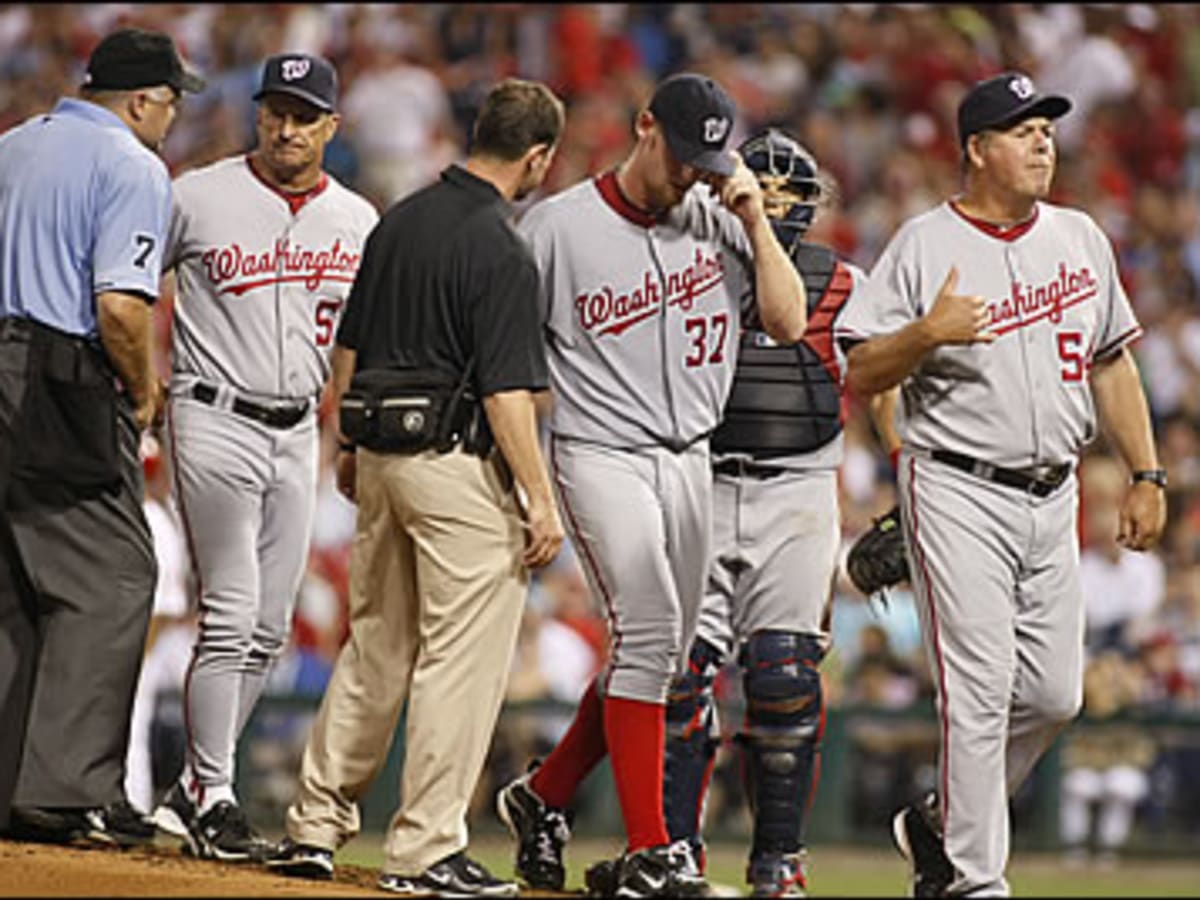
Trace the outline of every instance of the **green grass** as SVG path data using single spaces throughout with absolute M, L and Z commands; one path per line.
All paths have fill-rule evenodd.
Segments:
M 1124 859 L 1107 868 L 1066 866 L 1058 854 L 1015 852 L 1008 875 L 1014 896 L 1069 897 L 1117 897 L 1200 896 L 1200 862 L 1185 860 Z M 809 871 L 810 897 L 872 897 L 905 896 L 907 889 L 907 867 L 893 851 L 886 849 L 828 846 L 811 847 Z M 745 847 L 732 843 L 719 843 L 709 848 L 708 880 L 716 886 L 731 888 L 732 896 L 744 893 Z M 583 870 L 592 862 L 620 851 L 620 838 L 608 840 L 576 839 L 568 846 L 568 889 L 582 889 Z M 512 843 L 504 837 L 487 833 L 473 838 L 470 852 L 499 876 L 512 876 Z M 377 868 L 382 860 L 381 835 L 362 835 L 338 853 L 337 861 Z

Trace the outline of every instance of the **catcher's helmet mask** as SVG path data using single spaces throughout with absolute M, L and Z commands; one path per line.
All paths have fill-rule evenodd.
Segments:
M 768 203 L 768 213 L 781 242 L 788 244 L 804 235 L 812 223 L 822 192 L 817 163 L 811 153 L 795 140 L 776 128 L 770 128 L 742 142 L 739 152 L 748 167 L 759 179 L 765 190 L 784 188 L 795 200 L 780 213 L 776 204 Z

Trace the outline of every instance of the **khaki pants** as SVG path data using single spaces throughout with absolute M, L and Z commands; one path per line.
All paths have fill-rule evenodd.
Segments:
M 384 872 L 413 876 L 467 845 L 466 812 L 488 750 L 506 686 L 529 578 L 520 558 L 525 541 L 510 480 L 497 452 L 490 461 L 462 453 L 406 455 L 379 454 L 359 449 L 357 482 L 358 516 L 350 570 L 350 635 L 338 659 L 303 756 L 298 797 L 288 811 L 286 829 L 294 841 L 335 849 L 360 830 L 358 802 L 385 761 L 402 707 L 408 702 L 400 802 L 385 841 Z

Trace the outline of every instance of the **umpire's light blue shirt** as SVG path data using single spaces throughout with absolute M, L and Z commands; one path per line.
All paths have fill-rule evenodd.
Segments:
M 0 137 L 0 315 L 32 319 L 69 333 L 89 337 L 98 336 L 95 295 L 109 290 L 141 294 L 151 303 L 157 298 L 163 250 L 171 212 L 171 183 L 164 161 L 143 145 L 119 116 L 89 101 L 63 98 L 50 113 L 33 117 Z

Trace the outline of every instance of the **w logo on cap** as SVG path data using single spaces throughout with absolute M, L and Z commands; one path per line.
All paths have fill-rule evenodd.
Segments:
M 1035 89 L 1033 83 L 1029 77 L 1025 76 L 1019 76 L 1011 80 L 1008 84 L 1008 89 L 1022 101 L 1031 98 L 1035 93 Z
M 723 141 L 730 128 L 730 120 L 722 117 L 709 117 L 704 120 L 703 125 L 703 139 L 705 143 L 711 144 Z
M 301 79 L 307 76 L 311 67 L 311 63 L 309 59 L 293 59 L 283 60 L 281 64 L 281 76 L 284 81 L 293 81 Z

